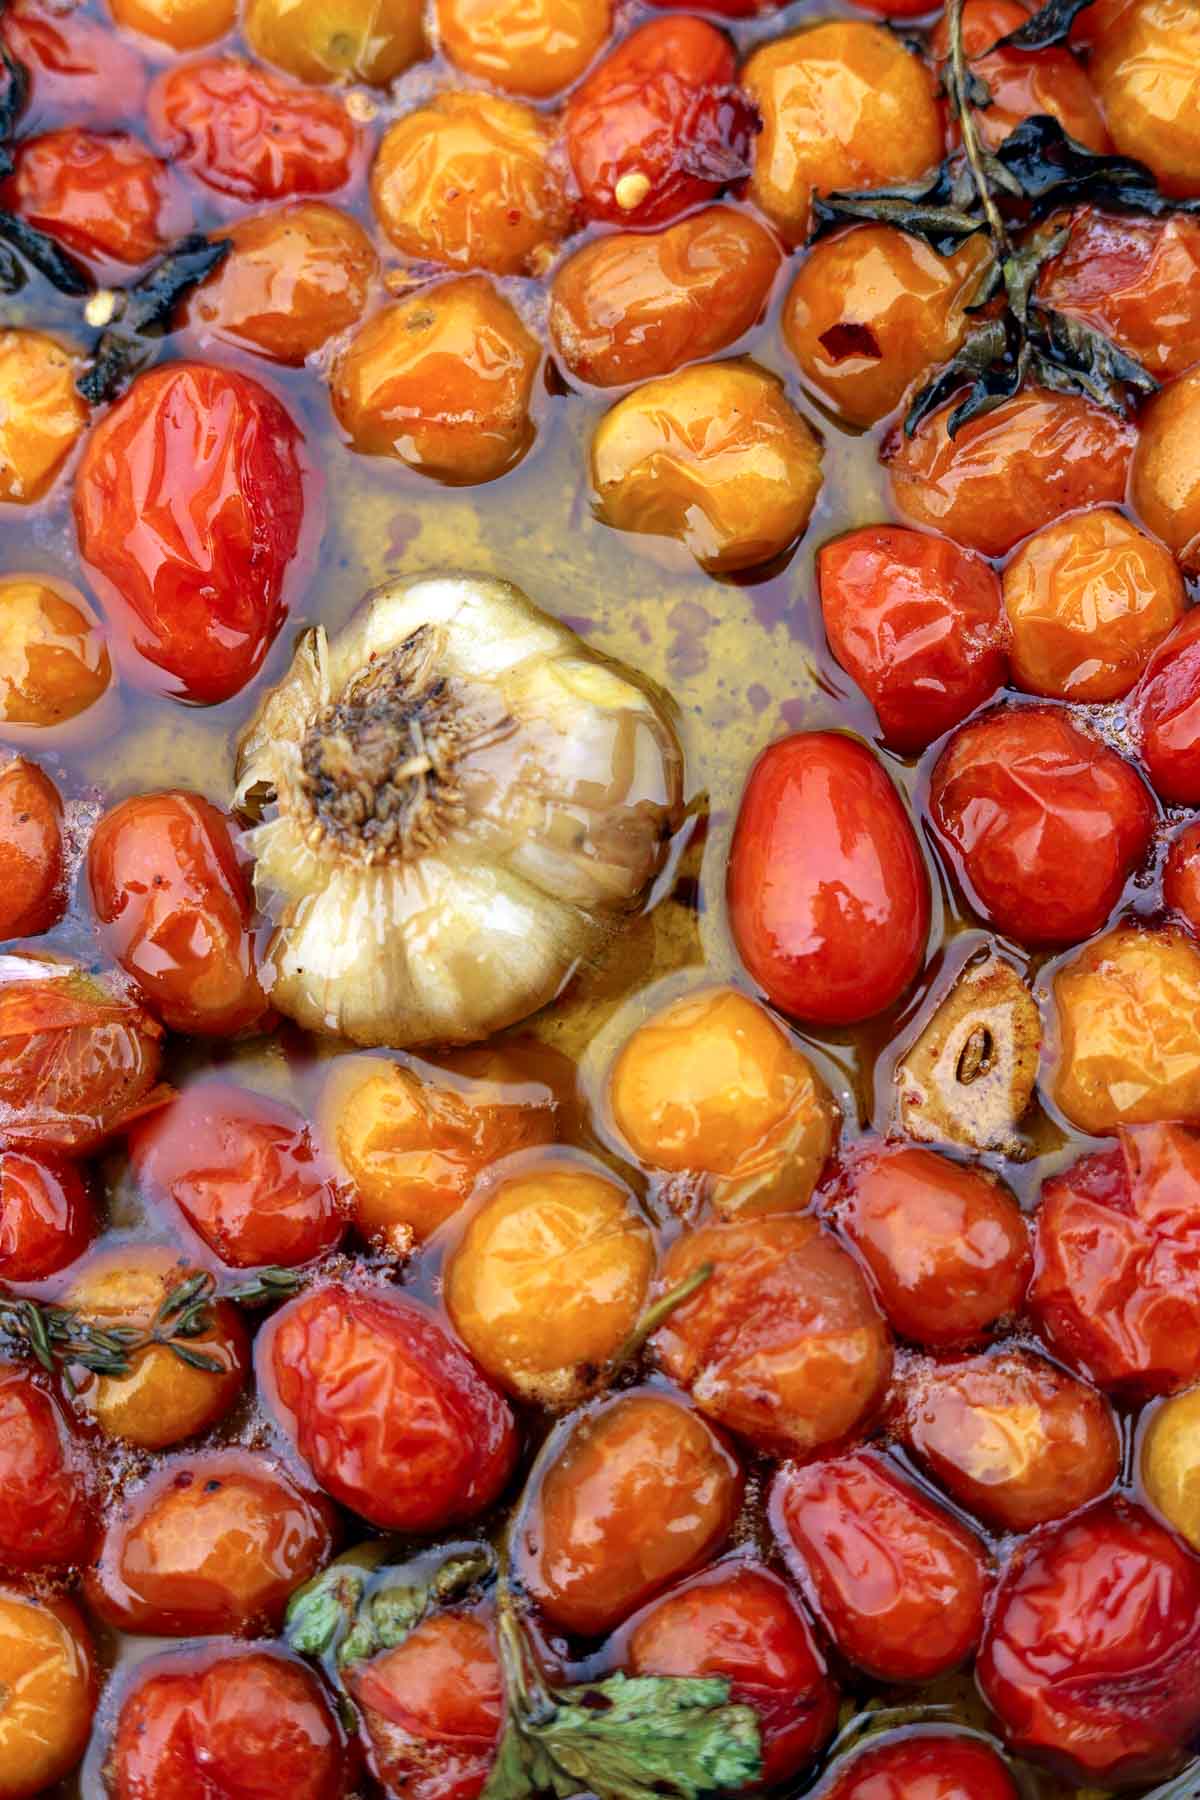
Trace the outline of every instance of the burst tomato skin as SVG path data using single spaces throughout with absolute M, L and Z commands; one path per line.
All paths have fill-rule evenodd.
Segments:
M 424 1619 L 399 1645 L 362 1664 L 352 1665 L 349 1678 L 354 1698 L 363 1712 L 372 1769 L 389 1793 L 406 1795 L 408 1800 L 477 1800 L 490 1774 L 504 1719 L 504 1692 L 491 1612 L 446 1610 Z
M 103 267 L 108 263 L 127 266 L 146 262 L 187 229 L 190 210 L 173 189 L 168 168 L 130 133 L 99 134 L 75 127 L 25 141 L 17 154 L 14 174 L 4 186 L 5 202 L 33 225 L 60 241 L 68 250 Z
M 92 433 L 75 484 L 75 515 L 81 553 L 114 623 L 131 680 L 199 704 L 214 704 L 240 691 L 258 670 L 286 615 L 285 578 L 299 547 L 305 505 L 300 433 L 280 402 L 256 381 L 240 373 L 197 363 L 178 363 L 143 374 Z
M 94 1499 L 90 1490 L 81 1450 L 72 1437 L 56 1402 L 33 1375 L 15 1364 L 0 1365 L 0 1565 L 27 1573 L 62 1569 L 87 1561 L 95 1533 Z
M 914 979 L 924 955 L 931 911 L 929 878 L 908 815 L 882 767 L 863 744 L 836 732 L 797 733 L 768 747 L 753 766 L 743 794 L 729 862 L 728 895 L 733 938 L 751 976 L 781 1011 L 821 1024 L 842 1025 L 872 1017 L 896 1001 Z
M 824 1782 L 814 1791 L 814 1800 L 1020 1800 L 1020 1792 L 1001 1758 L 985 1742 L 970 1737 L 925 1728 L 903 1737 L 874 1741 L 837 1761 Z
M 1141 761 L 1157 794 L 1167 803 L 1191 806 L 1200 803 L 1200 613 L 1189 612 L 1154 654 L 1137 689 L 1132 704 L 1132 726 Z
M 0 774 L 0 940 L 37 935 L 56 925 L 65 909 L 65 863 L 62 827 L 62 805 L 55 783 L 35 764 L 16 756 Z
M 1177 1772 L 1200 1722 L 1200 1562 L 1139 1507 L 1111 1502 L 1030 1538 L 1008 1568 L 998 1588 L 978 1664 L 978 1681 L 1014 1749 L 1090 1787 L 1154 1781 Z
M 15 0 L 5 11 L 0 37 L 31 75 L 31 94 L 21 123 L 24 133 L 64 124 L 100 127 L 115 125 L 140 114 L 145 86 L 144 67 L 137 51 L 106 23 L 78 12 L 60 12 L 35 0 Z
M 46 1151 L 36 1156 L 15 1148 L 0 1148 L 0 1280 L 10 1283 L 38 1282 L 65 1268 L 84 1252 L 95 1233 L 96 1221 L 90 1189 L 76 1166 Z
M 260 1334 L 257 1346 L 259 1382 L 289 1436 L 322 1487 L 338 1501 L 384 1529 L 426 1531 L 479 1513 L 497 1497 L 511 1470 L 518 1442 L 509 1404 L 490 1386 L 461 1346 L 424 1307 L 408 1299 L 333 1284 L 308 1291 L 276 1314 Z
M 734 54 L 729 42 L 712 24 L 690 17 L 656 19 L 638 29 L 622 42 L 571 95 L 564 112 L 567 153 L 590 218 L 640 226 L 666 223 L 713 196 L 727 183 L 746 173 L 755 120 L 754 108 L 737 87 Z

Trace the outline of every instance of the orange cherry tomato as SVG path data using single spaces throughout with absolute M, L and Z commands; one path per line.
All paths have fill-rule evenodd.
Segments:
M 439 47 L 455 67 L 502 90 L 536 99 L 547 99 L 574 84 L 607 42 L 613 25 L 613 0 L 436 0 Z
M 6 1800 L 27 1800 L 53 1792 L 59 1781 L 68 1778 L 84 1753 L 93 1724 L 98 1688 L 93 1650 L 85 1623 L 75 1606 L 65 1600 L 40 1602 L 21 1592 L 0 1590 L 0 1792 Z
M 75 514 L 82 557 L 105 600 L 132 678 L 146 686 L 202 704 L 216 703 L 240 691 L 258 670 L 288 611 L 284 585 L 300 543 L 305 501 L 301 435 L 281 403 L 257 381 L 237 372 L 195 363 L 177 363 L 143 374 L 92 433 L 75 481 Z
M 1101 109 L 1086 71 L 1067 47 L 1047 46 L 1035 52 L 1008 47 L 993 48 L 999 40 L 1026 23 L 1031 14 L 1019 0 L 967 0 L 962 17 L 963 42 L 970 69 L 990 89 L 991 103 L 975 112 L 981 139 L 993 150 L 1025 119 L 1039 115 L 1055 117 L 1072 139 L 1100 153 L 1111 148 Z M 944 14 L 934 29 L 931 46 L 934 56 L 944 62 L 949 52 L 949 34 Z
M 23 131 L 34 132 L 61 125 L 104 128 L 141 118 L 147 73 L 135 47 L 123 39 L 108 22 L 76 10 L 59 11 L 53 0 L 11 0 L 0 24 L 0 38 L 31 76 L 31 93 L 22 121 Z
M 238 9 L 237 0 L 109 0 L 110 10 L 117 24 L 177 51 L 197 49 L 213 42 L 232 30 L 237 22 Z
M 256 972 L 253 901 L 249 879 L 238 853 L 229 816 L 198 794 L 175 791 L 137 796 L 118 805 L 100 819 L 90 841 L 87 864 L 89 888 L 102 944 L 134 982 L 167 1028 L 202 1036 L 232 1036 L 260 1025 L 268 1008 Z
M 82 594 L 68 583 L 45 575 L 18 573 L 0 577 L 0 722 L 5 736 L 31 742 L 42 732 L 66 726 L 97 703 L 109 689 L 112 673 L 105 630 Z
M 1064 248 L 1041 268 L 1037 292 L 1042 303 L 1079 319 L 1108 336 L 1158 378 L 1176 377 L 1200 359 L 1200 220 L 1179 213 L 1156 219 L 1084 209 L 1070 218 L 1070 236 Z
M 0 330 L 0 503 L 31 505 L 42 499 L 52 487 L 66 459 L 88 423 L 88 408 L 75 384 L 79 368 L 75 355 L 61 343 L 44 332 L 24 329 Z
M 0 940 L 36 935 L 49 930 L 61 918 L 66 904 L 62 804 L 54 783 L 37 765 L 17 756 L 0 773 Z
M 350 1689 L 364 1717 L 371 1768 L 388 1793 L 405 1795 L 406 1800 L 477 1800 L 490 1775 L 504 1720 L 504 1691 L 492 1617 L 482 1610 L 474 1612 L 444 1610 L 424 1619 L 396 1646 L 364 1663 L 351 1664 L 348 1674 Z
M 1140 420 L 1141 430 L 1131 472 L 1131 501 L 1143 523 L 1167 545 L 1188 575 L 1200 574 L 1200 454 L 1197 435 L 1200 424 L 1200 368 L 1191 370 L 1169 384 L 1148 404 Z
M 39 1282 L 67 1267 L 83 1253 L 96 1231 L 95 1211 L 89 1186 L 76 1166 L 46 1151 L 36 1155 L 12 1147 L 0 1148 L 0 1280 L 9 1283 Z
M 15 1364 L 0 1364 L 0 1565 L 28 1573 L 63 1569 L 88 1561 L 96 1531 L 95 1499 L 83 1448 L 73 1437 L 57 1404 L 38 1378 Z
M 13 175 L 0 191 L 7 205 L 34 226 L 60 241 L 67 249 L 97 264 L 137 265 L 148 260 L 189 229 L 190 209 L 172 185 L 169 169 L 136 138 L 126 133 L 99 134 L 73 127 L 24 141 L 18 149 Z
M 1195 933 L 1200 933 L 1200 821 L 1184 827 L 1172 841 L 1164 868 L 1163 891 L 1164 903 L 1182 918 Z
M 1200 18 L 1190 0 L 1134 0 L 1101 28 L 1091 59 L 1091 72 L 1116 150 L 1148 165 L 1162 191 L 1175 196 L 1200 195 L 1200 118 L 1197 113 L 1195 75 L 1200 59 Z
M 813 1792 L 813 1800 L 1020 1800 L 1020 1791 L 1001 1757 L 980 1739 L 922 1727 L 900 1738 L 875 1739 L 835 1761 L 827 1777 Z

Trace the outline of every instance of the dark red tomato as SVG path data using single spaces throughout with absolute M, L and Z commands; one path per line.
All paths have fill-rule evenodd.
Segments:
M 1149 847 L 1157 819 L 1152 798 L 1133 768 L 1112 750 L 1077 727 L 1066 711 L 1046 706 L 1003 707 L 960 729 L 949 741 L 932 773 L 929 818 L 970 900 L 983 917 L 1008 937 L 1027 945 L 1076 944 L 1100 929 L 1118 903 L 1125 884 Z
M 978 130 L 988 148 L 996 148 L 1023 120 L 1042 114 L 1057 118 L 1069 135 L 1095 152 L 1111 149 L 1099 104 L 1086 71 L 1066 47 L 1047 46 L 1036 52 L 1009 47 L 995 48 L 999 40 L 1024 24 L 1031 14 L 1019 0 L 966 0 L 962 18 L 964 47 L 973 73 L 988 86 L 990 101 L 977 115 Z M 932 33 L 931 50 L 940 63 L 948 56 L 949 34 L 944 15 Z
M 364 1663 L 351 1665 L 348 1680 L 355 1700 L 362 1711 L 373 1772 L 388 1792 L 414 1800 L 477 1800 L 490 1774 L 504 1716 L 503 1685 L 491 1614 L 443 1611 L 423 1620 L 399 1645 Z
M 933 1348 L 968 1343 L 999 1321 L 1020 1311 L 1032 1270 L 1032 1255 L 1026 1222 L 1010 1192 L 984 1170 L 959 1163 L 919 1146 L 864 1140 L 842 1162 L 828 1200 L 832 1217 L 868 1266 L 881 1305 L 895 1329 L 904 1336 Z
M 822 546 L 816 562 L 824 624 L 834 654 L 874 706 L 885 740 L 896 750 L 916 753 L 959 722 L 1003 685 L 1006 673 L 1004 613 L 1000 583 L 995 571 L 979 557 L 938 536 L 898 526 L 881 525 L 862 528 Z
M 232 55 L 210 55 L 172 67 L 157 77 L 147 98 L 151 137 L 164 157 L 181 165 L 209 187 L 243 201 L 280 200 L 334 192 L 351 178 L 358 148 L 358 134 L 342 100 Z
M 1200 805 L 1200 610 L 1188 612 L 1154 654 L 1136 690 L 1131 706 L 1131 723 L 1143 766 L 1157 794 L 1169 804 Z
M 200 364 L 178 363 L 144 374 L 92 432 L 76 479 L 74 505 L 81 552 L 107 605 L 132 680 L 202 705 L 221 701 L 238 692 L 255 675 L 286 616 L 283 581 L 299 546 L 304 510 L 301 435 L 280 402 L 257 382 L 241 373 Z
M 1200 1378 L 1200 1136 L 1178 1124 L 1153 1124 L 1117 1128 L 1118 1148 L 1086 1156 L 1044 1184 L 1037 1231 L 1037 1267 L 1030 1300 L 1036 1315 L 1054 1346 L 1102 1385 L 1149 1393 L 1167 1392 Z
M 172 1203 L 224 1263 L 237 1269 L 268 1265 L 291 1267 L 309 1262 L 335 1248 L 345 1228 L 333 1173 L 307 1122 L 293 1106 L 223 1080 L 212 1080 L 189 1087 L 172 1104 L 154 1113 L 135 1133 L 131 1150 L 138 1181 L 156 1200 Z
M 0 774 L 0 940 L 36 935 L 49 930 L 61 917 L 66 905 L 62 805 L 55 783 L 35 764 L 16 756 Z
M 111 1762 L 116 1800 L 248 1800 L 287 1795 L 288 1800 L 343 1800 L 354 1777 L 340 1729 L 317 1676 L 280 1649 L 248 1650 L 220 1643 L 142 1663 L 119 1713 Z
M 0 192 L 6 206 L 83 258 L 132 266 L 148 260 L 189 228 L 191 211 L 173 186 L 168 168 L 136 138 L 126 133 L 101 134 L 73 127 L 25 141 L 19 146 L 13 175 Z
M 770 1488 L 769 1517 L 778 1543 L 839 1651 L 860 1669 L 883 1681 L 922 1681 L 956 1667 L 970 1656 L 980 1641 L 989 1580 L 985 1551 L 977 1538 L 874 1453 L 862 1452 L 840 1459 L 782 1468 Z
M 754 764 L 743 793 L 729 862 L 728 895 L 733 938 L 751 976 L 781 1011 L 821 1024 L 840 1025 L 870 1018 L 890 1005 L 911 985 L 923 959 L 930 921 L 930 882 L 907 812 L 879 762 L 862 743 L 836 732 L 796 733 L 768 747 Z
M 1200 359 L 1200 221 L 1178 213 L 1157 220 L 1133 215 L 1110 215 L 1087 208 L 1070 219 L 1070 238 L 1059 254 L 1043 265 L 1037 294 L 1043 303 L 1079 319 L 1112 339 L 1161 379 L 1178 376 Z
M 134 1002 L 71 964 L 8 955 L 0 958 L 0 1139 L 11 1144 L 47 1147 L 72 1155 L 88 1154 L 125 1126 L 147 1104 L 160 1067 L 162 1027 Z
M 977 1670 L 984 1697 L 998 1714 L 1012 1748 L 1092 1787 L 1154 1781 L 1177 1771 L 1200 1725 L 1200 1563 L 1181 1543 L 1138 1508 L 1117 1501 L 1034 1537 L 1007 1568 L 996 1594 Z
M 145 87 L 145 68 L 135 49 L 108 22 L 36 0 L 11 0 L 0 26 L 0 37 L 31 77 L 31 93 L 22 122 L 25 132 L 65 123 L 104 127 L 141 117 Z
M 694 17 L 653 20 L 628 36 L 570 96 L 563 115 L 567 153 L 589 217 L 634 226 L 663 224 L 716 195 L 725 185 L 749 173 L 749 150 L 758 123 L 752 104 L 737 86 L 733 47 L 717 28 Z
M 28 1572 L 61 1569 L 87 1561 L 95 1533 L 95 1512 L 82 1449 L 74 1439 L 56 1403 L 29 1371 L 17 1366 L 0 1364 L 0 1567 Z
M 298 1450 L 322 1486 L 340 1502 L 386 1530 L 429 1531 L 478 1514 L 496 1498 L 511 1472 L 517 1445 L 514 1420 L 506 1401 L 492 1388 L 455 1338 L 422 1305 L 389 1293 L 328 1285 L 303 1294 L 276 1314 L 258 1335 L 257 1362 L 260 1384 Z
M 257 975 L 251 885 L 235 846 L 231 817 L 198 794 L 171 790 L 124 800 L 100 819 L 90 841 L 87 864 L 90 895 L 102 945 L 133 980 L 168 1029 L 204 1036 L 234 1036 L 260 1025 L 269 1007 Z
M 762 1738 L 762 1785 L 773 1786 L 805 1769 L 834 1732 L 839 1698 L 800 1606 L 783 1580 L 757 1563 L 735 1561 L 721 1564 L 653 1603 L 629 1624 L 624 1660 L 632 1674 L 698 1678 L 722 1678 L 730 1682 L 732 1701 L 750 1706 L 757 1712 Z
M 1164 868 L 1163 889 L 1163 902 L 1182 918 L 1194 932 L 1200 933 L 1200 821 L 1184 827 L 1171 843 Z
M 813 1800 L 1020 1800 L 1020 1792 L 1001 1757 L 983 1741 L 962 1734 L 922 1729 L 903 1736 L 872 1742 L 835 1763 L 825 1781 L 814 1791 Z
M 96 1230 L 95 1212 L 89 1187 L 75 1165 L 44 1151 L 38 1156 L 13 1148 L 0 1148 L 0 1280 L 11 1283 L 37 1282 L 67 1267 L 87 1248 Z

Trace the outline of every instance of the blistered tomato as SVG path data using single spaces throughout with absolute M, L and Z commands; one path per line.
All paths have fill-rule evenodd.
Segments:
M 989 104 L 976 110 L 977 130 L 986 147 L 994 150 L 1026 118 L 1048 115 L 1058 120 L 1071 139 L 1099 153 L 1111 148 L 1100 107 L 1087 74 L 1068 48 L 1052 45 L 1033 51 L 1007 46 L 997 47 L 999 40 L 1025 24 L 1031 14 L 1019 0 L 967 0 L 962 12 L 962 37 L 970 72 L 988 88 Z M 930 49 L 942 63 L 949 53 L 949 32 L 944 15 L 934 30 Z
M 1133 504 L 1145 524 L 1167 544 L 1187 573 L 1200 572 L 1200 453 L 1197 448 L 1200 425 L 1200 370 L 1194 370 L 1169 384 L 1145 409 L 1133 464 L 1130 490 Z
M 730 1451 L 699 1415 L 668 1394 L 641 1388 L 604 1400 L 566 1422 L 548 1444 L 520 1521 L 515 1565 L 522 1583 L 554 1625 L 587 1636 L 606 1633 L 662 1589 L 707 1561 L 726 1541 L 741 1505 L 744 1476 Z
M 908 816 L 884 769 L 863 744 L 838 732 L 798 733 L 768 747 L 754 765 L 744 788 L 730 855 L 727 893 L 734 940 L 751 976 L 781 1010 L 812 1022 L 841 1025 L 871 1017 L 896 1001 L 914 979 L 924 956 L 931 909 L 929 878 Z
M 1177 1772 L 1200 1721 L 1200 1562 L 1139 1508 L 1116 1502 L 1031 1539 L 1010 1564 L 999 1586 L 978 1665 L 978 1679 L 1013 1748 L 1087 1785 L 1107 1787 L 1155 1780 Z
M 244 11 L 245 40 L 256 54 L 309 84 L 336 80 L 361 81 L 385 87 L 428 52 L 420 0 L 335 0 L 334 4 L 319 7 L 290 0 L 249 0 Z
M 117 23 L 178 51 L 197 49 L 214 42 L 232 29 L 237 19 L 237 0 L 109 0 L 110 9 Z
M 802 1771 L 834 1732 L 839 1698 L 800 1606 L 784 1581 L 756 1562 L 731 1559 L 654 1602 L 629 1624 L 624 1660 L 632 1674 L 727 1680 L 732 1703 L 750 1705 L 757 1714 L 762 1738 L 762 1784 L 769 1787 Z
M 1002 707 L 961 728 L 949 741 L 932 774 L 929 807 L 931 821 L 973 903 L 989 922 L 1016 941 L 1031 944 L 1071 944 L 1101 929 L 1150 843 L 1157 818 L 1152 798 L 1133 768 L 1107 746 L 1078 728 L 1065 711 L 1042 707 Z
M 191 210 L 173 189 L 168 168 L 129 133 L 98 134 L 75 127 L 24 141 L 17 153 L 14 172 L 4 189 L 7 203 L 26 220 L 84 258 L 104 264 L 134 265 L 147 261 L 188 228 Z
M 68 1600 L 41 1603 L 18 1591 L 0 1592 L 0 1793 L 4 1800 L 23 1800 L 52 1791 L 59 1781 L 69 1776 L 83 1755 L 93 1723 L 98 1686 L 91 1642 L 81 1615 Z
M 1037 293 L 1041 302 L 1080 320 L 1109 337 L 1160 379 L 1178 375 L 1200 359 L 1200 221 L 1180 213 L 1156 219 L 1086 209 L 1070 219 L 1070 237 L 1061 251 L 1042 266 Z
M 1200 804 L 1200 615 L 1189 613 L 1153 655 L 1130 708 L 1132 731 L 1142 763 L 1156 792 L 1168 803 L 1191 805 Z
M 882 525 L 859 528 L 822 546 L 816 561 L 824 626 L 835 656 L 872 702 L 887 744 L 903 752 L 918 752 L 984 702 L 1005 681 L 1005 636 L 999 579 L 981 558 L 941 537 L 897 526 Z
M 1148 164 L 1162 190 L 1182 196 L 1200 194 L 1200 121 L 1196 106 L 1196 70 L 1200 63 L 1200 18 L 1190 0 L 1133 0 L 1103 30 L 1092 56 L 1091 69 L 1113 141 L 1121 153 Z
M 15 756 L 0 773 L 0 940 L 40 934 L 58 922 L 66 906 L 62 805 L 54 782 L 35 764 Z M 2 620 L 3 596 L 0 589 L 0 616 Z
M 384 1529 L 427 1531 L 480 1512 L 496 1498 L 510 1473 L 517 1446 L 512 1411 L 456 1341 L 421 1304 L 387 1292 L 330 1285 L 311 1290 L 276 1313 L 259 1334 L 256 1347 L 260 1385 L 293 1443 L 322 1486 L 341 1503 Z
M 38 1282 L 68 1266 L 86 1249 L 96 1230 L 95 1210 L 89 1186 L 76 1165 L 45 1151 L 36 1155 L 12 1147 L 0 1149 L 0 1280 L 10 1283 Z
M 450 61 L 458 68 L 505 91 L 543 100 L 574 84 L 606 43 L 612 28 L 613 0 L 436 0 L 439 45 Z
M 223 1262 L 231 1267 L 296 1266 L 313 1260 L 336 1247 L 344 1227 L 333 1173 L 303 1116 L 290 1105 L 217 1078 L 193 1085 L 137 1128 L 132 1145 L 133 1165 L 140 1185 L 156 1199 L 170 1201 Z
M 874 1453 L 863 1452 L 845 1458 L 782 1468 L 770 1490 L 769 1513 L 776 1540 L 841 1654 L 869 1674 L 884 1681 L 919 1681 L 954 1668 L 974 1651 L 981 1637 L 989 1577 L 984 1548 L 975 1536 Z
M 51 0 L 14 0 L 5 8 L 0 38 L 29 73 L 32 89 L 22 121 L 24 131 L 43 130 L 59 124 L 109 126 L 140 117 L 145 86 L 145 68 L 136 50 L 104 21 L 77 11 L 59 12 Z
M 883 1741 L 872 1741 L 835 1762 L 826 1778 L 814 1792 L 814 1800 L 1020 1800 L 1020 1793 L 1002 1758 L 984 1742 L 967 1735 L 925 1729 Z
M 88 408 L 75 388 L 76 366 L 74 357 L 57 340 L 39 331 L 11 329 L 0 331 L 0 502 L 28 505 L 40 500 L 50 489 L 63 464 L 88 422 Z
M 421 1620 L 399 1645 L 348 1669 L 348 1683 L 365 1725 L 372 1770 L 389 1793 L 405 1795 L 407 1800 L 477 1800 L 491 1771 L 504 1720 L 504 1692 L 493 1621 L 487 1613 L 444 1610 Z
M 0 578 L 0 719 L 6 736 L 30 740 L 40 732 L 68 724 L 95 704 L 109 688 L 112 672 L 104 629 L 81 593 L 67 583 L 42 574 L 12 574 Z
M 305 499 L 300 434 L 282 404 L 266 389 L 244 374 L 197 363 L 176 363 L 141 376 L 90 437 L 76 482 L 74 504 L 81 553 L 119 631 L 130 674 L 142 684 L 205 705 L 236 694 L 255 675 L 286 616 L 285 579 L 299 546 Z
M 1164 868 L 1163 881 L 1163 902 L 1186 922 L 1195 934 L 1200 934 L 1200 821 L 1184 827 L 1171 843 Z
M 95 1502 L 82 1445 L 73 1438 L 57 1404 L 39 1378 L 15 1364 L 0 1364 L 0 1566 L 25 1573 L 65 1569 L 88 1560 L 96 1531 Z

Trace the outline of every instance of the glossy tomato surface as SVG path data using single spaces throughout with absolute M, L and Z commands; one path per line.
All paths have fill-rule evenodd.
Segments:
M 504 1718 L 504 1694 L 493 1619 L 480 1612 L 441 1611 L 424 1620 L 396 1646 L 351 1668 L 350 1688 L 366 1719 L 370 1767 L 390 1792 L 403 1792 L 415 1800 L 477 1800 L 489 1777 Z

